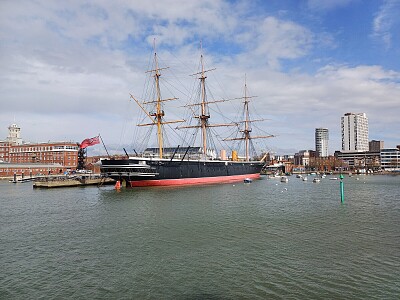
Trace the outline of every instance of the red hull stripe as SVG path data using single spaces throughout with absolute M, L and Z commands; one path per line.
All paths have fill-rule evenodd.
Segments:
M 170 179 L 158 180 L 150 180 L 130 181 L 131 187 L 157 186 L 169 186 L 190 185 L 205 184 L 222 183 L 226 183 L 233 182 L 242 181 L 247 178 L 256 179 L 260 178 L 260 174 L 259 173 L 255 174 L 251 174 L 228 176 L 209 177 L 195 178 Z

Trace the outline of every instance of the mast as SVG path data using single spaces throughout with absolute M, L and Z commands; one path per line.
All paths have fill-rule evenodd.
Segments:
M 139 124 L 136 126 L 150 126 L 152 125 L 157 126 L 157 138 L 159 153 L 159 158 L 163 158 L 163 125 L 168 124 L 180 122 L 185 122 L 185 120 L 166 121 L 162 120 L 165 114 L 162 108 L 162 102 L 179 99 L 174 97 L 175 98 L 162 99 L 161 94 L 160 84 L 161 70 L 167 69 L 169 67 L 163 68 L 159 68 L 155 44 L 154 40 L 154 64 L 155 68 L 146 72 L 147 73 L 154 73 L 154 82 L 156 93 L 156 99 L 153 101 L 144 102 L 140 103 L 132 94 L 131 97 L 152 121 L 152 123 L 148 124 Z M 155 112 L 148 112 L 144 107 L 145 104 L 155 104 Z
M 199 116 L 201 124 L 202 139 L 202 143 L 204 159 L 206 157 L 207 143 L 207 126 L 208 120 L 211 116 L 206 114 L 206 96 L 205 79 L 206 79 L 203 60 L 203 56 L 201 53 L 201 74 L 200 78 L 201 90 L 201 115 Z
M 252 132 L 251 125 L 252 122 L 262 121 L 264 120 L 251 120 L 249 110 L 249 99 L 254 97 L 247 95 L 247 81 L 245 78 L 245 88 L 244 97 L 211 101 L 207 101 L 205 82 L 207 77 L 205 73 L 216 69 L 205 70 L 204 65 L 203 53 L 200 57 L 201 68 L 200 72 L 191 75 L 199 75 L 198 79 L 200 79 L 200 88 L 201 98 L 198 103 L 187 105 L 184 107 L 200 106 L 200 110 L 199 115 L 195 115 L 194 117 L 199 119 L 198 125 L 181 126 L 176 129 L 193 128 L 199 128 L 201 131 L 203 157 L 206 158 L 207 148 L 207 131 L 209 127 L 236 126 L 240 123 L 244 123 L 244 129 L 239 131 L 243 133 L 242 137 L 224 139 L 224 141 L 241 140 L 245 140 L 245 160 L 250 161 L 250 145 L 251 139 L 275 137 L 272 135 L 251 137 L 250 134 Z M 209 124 L 208 120 L 210 116 L 207 108 L 208 104 L 228 101 L 237 99 L 244 99 L 244 121 L 236 122 L 228 124 Z
M 257 96 L 248 96 L 247 93 L 247 80 L 245 76 L 244 95 L 245 96 L 241 98 L 244 99 L 244 121 L 238 123 L 244 123 L 244 129 L 239 131 L 243 133 L 243 137 L 231 138 L 227 138 L 223 141 L 244 140 L 245 142 L 245 161 L 249 161 L 250 159 L 250 142 L 252 139 L 265 138 L 269 138 L 274 137 L 274 135 L 262 136 L 253 136 L 253 138 L 250 134 L 252 130 L 251 128 L 251 124 L 252 122 L 263 121 L 264 119 L 255 120 L 251 120 L 250 118 L 249 107 L 250 98 L 253 98 Z
M 186 126 L 178 127 L 178 129 L 189 128 L 201 128 L 201 139 L 202 137 L 201 146 L 203 154 L 203 158 L 206 159 L 207 155 L 207 133 L 208 127 L 223 126 L 225 125 L 209 125 L 208 120 L 211 116 L 208 114 L 207 105 L 210 103 L 222 102 L 227 100 L 214 101 L 210 102 L 207 101 L 205 80 L 207 77 L 205 72 L 216 70 L 214 69 L 205 70 L 204 64 L 203 54 L 201 54 L 200 59 L 201 64 L 201 68 L 200 72 L 191 75 L 199 75 L 200 82 L 200 86 L 201 98 L 199 102 L 195 104 L 187 105 L 185 106 L 187 107 L 200 105 L 200 111 L 199 115 L 195 115 L 194 118 L 199 118 L 199 125 L 191 126 Z M 232 126 L 230 123 L 228 126 Z
M 246 75 L 245 77 L 244 97 L 245 113 L 245 128 L 243 132 L 244 132 L 245 144 L 245 160 L 248 161 L 249 161 L 249 147 L 250 135 L 251 129 L 249 125 L 249 110 L 248 105 L 249 101 L 247 95 L 247 84 Z
M 162 123 L 162 119 L 164 115 L 164 111 L 161 108 L 161 95 L 160 88 L 159 79 L 161 75 L 159 71 L 156 51 L 154 54 L 155 69 L 155 73 L 154 75 L 156 91 L 157 96 L 156 103 L 156 112 L 152 114 L 149 114 L 154 117 L 155 117 L 157 124 L 157 134 L 159 150 L 159 157 L 162 158 L 163 156 L 163 140 Z

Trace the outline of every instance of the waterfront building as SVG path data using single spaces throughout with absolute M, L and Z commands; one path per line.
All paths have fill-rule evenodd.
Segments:
M 294 155 L 271 155 L 270 157 L 272 161 L 277 162 L 282 162 L 289 161 L 293 163 L 294 161 Z
M 43 175 L 53 175 L 60 174 L 64 173 L 67 169 L 63 166 L 59 164 L 30 163 L 8 163 L 0 162 L 0 177 L 4 177 L 11 178 L 15 175 L 21 176 L 26 178 L 34 176 Z
M 355 151 L 351 152 L 347 151 L 342 152 L 340 151 L 335 151 L 335 157 L 340 160 L 341 160 L 348 166 L 350 170 L 378 170 L 380 167 L 380 152 L 360 151 Z
M 9 155 L 10 143 L 7 141 L 0 141 L 0 162 L 8 162 L 9 160 Z
M 21 129 L 20 128 L 17 124 L 12 124 L 8 127 L 9 133 L 7 138 L 7 142 L 8 142 L 12 145 L 20 145 L 23 143 L 20 134 Z
M 368 137 L 368 119 L 365 113 L 346 113 L 341 119 L 342 143 L 342 152 L 363 152 L 369 150 Z
M 305 166 L 305 167 L 309 166 L 310 162 L 310 158 L 315 158 L 317 155 L 316 151 L 310 150 L 302 150 L 297 153 L 295 153 L 294 158 L 294 164 L 297 165 Z
M 380 153 L 381 159 L 381 168 L 385 170 L 386 171 L 396 171 L 400 170 L 400 147 L 396 148 L 393 148 L 381 149 Z
M 0 141 L 0 162 L 1 164 L 0 177 L 5 176 L 7 177 L 15 173 L 27 175 L 33 173 L 39 173 L 44 174 L 53 173 L 62 173 L 68 170 L 72 170 L 76 169 L 78 161 L 78 144 L 75 142 L 66 142 L 28 143 L 21 140 L 21 128 L 15 124 L 8 126 L 9 132 L 6 141 Z
M 343 168 L 343 161 L 331 155 L 332 156 L 324 157 L 311 157 L 309 163 L 309 169 L 315 171 L 325 172 L 329 172 L 333 171 L 340 170 L 340 168 Z
M 372 152 L 380 152 L 384 147 L 384 141 L 374 140 L 373 140 L 369 142 L 369 151 Z
M 329 132 L 327 128 L 316 128 L 315 131 L 315 151 L 317 152 L 317 156 L 322 157 L 328 157 L 329 153 L 328 152 L 328 148 Z
M 69 142 L 50 142 L 48 143 L 42 143 L 15 145 L 10 145 L 9 156 L 9 162 L 14 163 L 34 163 L 59 164 L 68 168 L 74 169 L 77 165 L 78 147 L 77 143 Z

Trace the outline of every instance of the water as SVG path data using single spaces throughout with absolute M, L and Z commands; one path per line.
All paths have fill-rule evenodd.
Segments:
M 280 299 L 398 299 L 400 292 L 400 176 L 365 176 L 345 178 L 345 204 L 340 203 L 339 181 L 324 179 L 320 183 L 304 182 L 291 175 L 289 183 L 281 183 L 276 179 L 262 179 L 249 184 L 241 183 L 198 187 L 127 189 L 117 192 L 111 187 L 68 188 L 44 190 L 32 189 L 31 183 L 15 184 L 0 181 L 0 299 L 7 299 Z

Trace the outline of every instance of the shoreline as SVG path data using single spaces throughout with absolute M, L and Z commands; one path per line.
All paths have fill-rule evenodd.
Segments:
M 309 174 L 307 175 L 314 173 L 318 174 L 335 175 L 339 175 L 341 174 L 349 176 L 351 175 L 353 176 L 366 175 L 364 176 L 379 175 L 385 175 L 396 176 L 400 175 L 400 172 L 394 171 L 386 171 L 374 173 L 356 173 L 345 171 L 347 172 L 334 172 L 331 174 L 327 174 L 323 172 L 296 172 L 292 173 L 293 175 L 302 174 Z M 65 175 L 46 175 L 48 176 L 42 175 L 44 176 L 36 177 L 30 181 L 34 182 L 36 178 L 40 179 L 51 178 L 58 178 L 62 177 L 66 179 L 71 177 L 69 177 Z M 80 174 L 79 177 L 92 178 L 102 177 L 100 176 L 102 175 L 97 173 L 95 174 Z M 9 181 L 14 179 L 14 176 L 10 176 L 6 177 L 0 177 L 0 181 Z M 22 179 L 22 175 L 17 175 L 16 179 L 18 180 Z M 27 179 L 32 178 L 28 176 L 24 176 L 23 178 L 27 180 Z M 261 175 L 272 175 L 265 173 L 261 173 Z
M 64 179 L 75 177 L 94 178 L 101 177 L 101 174 L 99 173 L 93 173 L 91 174 L 84 174 L 64 175 L 50 175 L 30 176 L 26 176 L 22 177 L 20 174 L 16 176 L 17 181 L 18 180 L 23 179 L 27 180 L 31 178 L 32 178 L 32 181 L 35 181 L 36 177 L 37 179 L 56 178 L 66 178 Z M 5 177 L 0 177 L 0 181 L 10 180 L 14 180 L 14 176 L 9 176 Z

